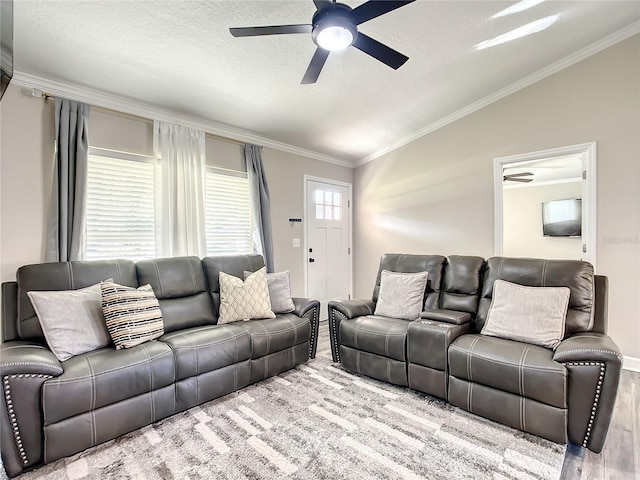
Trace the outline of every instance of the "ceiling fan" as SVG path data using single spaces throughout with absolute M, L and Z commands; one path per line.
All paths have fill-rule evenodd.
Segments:
M 384 63 L 393 69 L 397 69 L 407 61 L 408 57 L 362 33 L 358 31 L 357 26 L 412 2 L 416 0 L 398 1 L 370 0 L 354 9 L 344 4 L 329 0 L 313 0 L 317 10 L 312 18 L 311 24 L 304 24 L 250 27 L 230 28 L 230 33 L 235 37 L 244 37 L 270 35 L 311 33 L 312 38 L 317 48 L 301 82 L 303 84 L 310 84 L 316 82 L 330 52 L 345 49 L 350 46 L 354 47 Z
M 524 173 L 505 174 L 503 177 L 503 181 L 510 181 L 517 182 L 528 183 L 533 181 L 533 178 L 520 178 L 523 177 L 530 176 L 534 174 L 530 172 L 522 172 Z

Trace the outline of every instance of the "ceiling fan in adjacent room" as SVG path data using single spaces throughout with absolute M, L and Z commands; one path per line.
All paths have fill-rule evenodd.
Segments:
M 354 47 L 384 63 L 393 69 L 397 69 L 407 61 L 408 57 L 362 33 L 357 30 L 359 25 L 408 4 L 416 0 L 397 1 L 371 0 L 353 9 L 344 4 L 329 0 L 314 0 L 317 10 L 312 18 L 311 24 L 304 24 L 269 26 L 230 28 L 231 34 L 236 37 L 245 37 L 270 35 L 311 33 L 312 38 L 317 48 L 307 69 L 302 80 L 301 84 L 310 84 L 316 82 L 330 52 L 345 49 L 350 46 Z
M 533 178 L 521 178 L 524 177 L 531 176 L 534 174 L 531 172 L 521 172 L 523 173 L 505 174 L 503 176 L 503 181 L 510 181 L 515 182 L 528 183 L 533 181 Z

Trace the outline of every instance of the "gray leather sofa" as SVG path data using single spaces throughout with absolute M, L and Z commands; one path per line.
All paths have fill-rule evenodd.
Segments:
M 0 365 L 3 393 L 0 397 L 0 439 L 3 464 L 9 476 L 15 476 L 28 469 L 65 457 L 292 368 L 315 356 L 319 315 L 319 301 L 294 298 L 295 311 L 267 319 L 216 325 L 220 300 L 218 277 L 221 271 L 243 278 L 243 271 L 255 271 L 264 266 L 262 256 L 249 255 L 204 258 L 182 257 L 134 262 L 124 260 L 51 263 L 24 266 L 17 271 L 17 281 L 2 284 L 3 343 L 0 347 Z M 162 311 L 165 333 L 161 338 L 127 349 L 104 348 L 60 362 L 47 347 L 39 323 L 27 294 L 31 290 L 72 290 L 95 284 L 108 278 L 127 286 L 152 285 Z
M 607 277 L 595 275 L 591 264 L 580 261 L 561 261 L 496 257 L 485 260 L 479 257 L 387 254 L 382 256 L 372 300 L 343 300 L 329 302 L 329 326 L 333 360 L 353 371 L 394 384 L 408 387 L 445 400 L 454 405 L 487 418 L 559 443 L 571 442 L 598 453 L 603 449 L 616 397 L 622 362 L 618 347 L 607 334 Z M 496 278 L 528 286 L 565 286 L 571 288 L 564 338 L 555 350 L 515 341 L 480 334 L 490 306 Z M 374 315 L 383 269 L 399 272 L 429 272 L 421 318 L 411 321 Z

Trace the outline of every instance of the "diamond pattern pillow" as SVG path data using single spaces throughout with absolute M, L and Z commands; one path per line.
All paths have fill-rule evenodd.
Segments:
M 227 323 L 255 318 L 276 318 L 271 308 L 266 272 L 266 266 L 256 272 L 250 275 L 243 282 L 240 278 L 221 272 L 219 273 L 220 295 L 220 312 L 218 324 L 222 324 Z
M 102 308 L 108 331 L 116 346 L 116 349 L 129 348 L 164 335 L 163 319 L 158 301 L 150 284 L 136 288 L 124 286 L 113 282 L 101 282 Z

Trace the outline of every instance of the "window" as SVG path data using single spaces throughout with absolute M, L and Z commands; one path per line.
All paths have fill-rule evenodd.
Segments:
M 205 206 L 205 227 L 206 233 L 207 255 L 244 254 L 252 253 L 253 249 L 249 182 L 246 173 L 208 167 L 206 175 Z
M 315 190 L 316 219 L 335 220 L 342 220 L 342 195 L 341 193 L 319 190 Z
M 153 158 L 92 148 L 89 153 L 88 163 L 86 215 L 85 220 L 85 259 L 90 260 L 125 258 L 136 260 L 155 257 L 154 196 L 154 169 Z
M 134 261 L 156 257 L 155 202 L 154 174 L 160 174 L 154 168 L 154 158 L 91 147 L 89 151 L 85 224 L 85 259 L 92 260 L 126 258 Z M 207 255 L 244 254 L 253 252 L 250 197 L 247 173 L 208 167 L 206 173 L 205 202 L 205 227 Z

